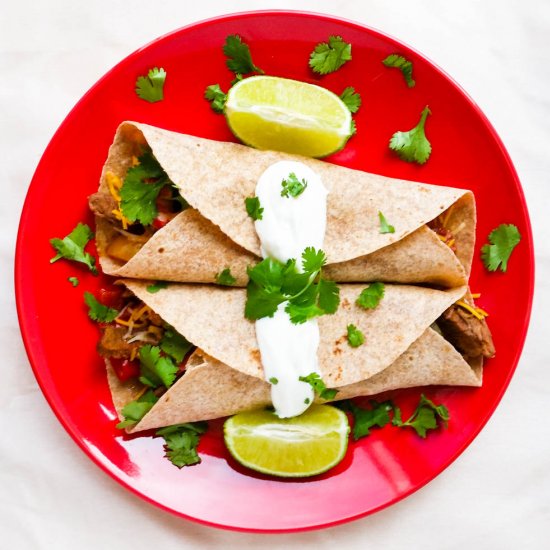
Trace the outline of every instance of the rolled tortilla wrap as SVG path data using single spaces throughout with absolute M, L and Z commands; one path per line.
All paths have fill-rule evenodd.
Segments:
M 140 148 L 148 146 L 192 208 L 182 212 L 163 228 L 157 231 L 128 262 L 118 261 L 107 254 L 108 245 L 119 232 L 109 222 L 98 217 L 96 234 L 101 266 L 105 273 L 116 276 L 187 282 L 213 283 L 217 273 L 229 267 L 239 286 L 246 285 L 246 266 L 259 261 L 260 249 L 253 221 L 247 214 L 244 205 L 245 198 L 254 196 L 257 180 L 266 168 L 277 161 L 289 159 L 305 163 L 318 173 L 329 191 L 327 229 L 324 249 L 328 257 L 327 276 L 339 282 L 365 282 L 377 280 L 404 283 L 425 283 L 447 287 L 466 284 L 470 269 L 475 235 L 475 206 L 472 193 L 466 190 L 399 180 L 341 167 L 324 162 L 271 151 L 260 151 L 233 143 L 219 142 L 173 132 L 138 123 L 124 122 L 118 129 L 102 173 L 99 192 L 109 193 L 105 174 L 109 172 L 123 178 Z M 457 255 L 425 224 L 448 212 L 446 223 L 455 236 Z M 380 234 L 379 211 L 395 228 L 395 233 Z
M 444 310 L 464 293 L 464 288 L 443 291 L 409 286 L 387 285 L 385 296 L 375 310 L 364 310 L 354 304 L 362 287 L 358 285 L 341 285 L 341 306 L 335 314 L 319 317 L 321 344 L 318 351 L 322 376 L 326 386 L 338 388 L 337 399 L 363 395 L 369 395 L 396 388 L 436 384 L 478 386 L 481 382 L 481 363 L 470 366 L 444 338 L 429 328 Z M 245 291 L 240 289 L 223 289 L 209 285 L 171 285 L 153 294 L 146 291 L 147 283 L 127 280 L 125 284 L 133 293 L 197 347 L 184 375 L 167 391 L 141 421 L 128 431 L 137 431 L 182 422 L 210 419 L 269 404 L 269 385 L 264 379 L 253 323 L 243 317 Z M 109 380 L 114 402 L 118 412 L 138 395 L 138 386 L 120 383 L 107 361 Z M 346 338 L 346 327 L 351 321 L 366 334 L 366 343 L 358 348 L 349 347 Z

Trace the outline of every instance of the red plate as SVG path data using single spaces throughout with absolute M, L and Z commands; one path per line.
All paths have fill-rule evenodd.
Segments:
M 481 111 L 451 79 L 417 52 L 380 33 L 357 24 L 319 15 L 291 12 L 259 12 L 227 16 L 186 27 L 157 40 L 129 56 L 100 80 L 79 102 L 60 127 L 44 153 L 29 190 L 21 220 L 17 246 L 16 273 L 18 313 L 28 355 L 41 388 L 62 424 L 84 451 L 111 476 L 144 499 L 181 516 L 215 526 L 252 531 L 293 531 L 332 525 L 372 513 L 399 500 L 424 485 L 450 464 L 476 436 L 495 408 L 507 386 L 518 361 L 528 325 L 533 292 L 534 265 L 532 241 L 528 213 L 518 178 L 502 143 Z M 84 290 L 97 291 L 102 281 L 74 264 L 64 261 L 49 265 L 53 252 L 48 238 L 65 236 L 80 220 L 92 224 L 85 197 L 96 191 L 101 170 L 118 123 L 124 120 L 135 120 L 186 133 L 221 140 L 233 140 L 223 117 L 213 113 L 202 95 L 207 84 L 219 83 L 226 90 L 233 76 L 226 68 L 221 47 L 227 35 L 239 33 L 251 47 L 254 61 L 269 74 L 319 83 L 339 94 L 347 86 L 355 86 L 364 102 L 356 117 L 358 133 L 331 162 L 384 175 L 472 189 L 477 197 L 478 214 L 477 243 L 471 285 L 474 292 L 482 292 L 479 304 L 491 313 L 489 320 L 498 353 L 487 365 L 482 389 L 428 388 L 427 395 L 448 406 L 452 417 L 448 430 L 432 433 L 425 441 L 408 431 L 387 427 L 352 445 L 343 463 L 326 475 L 300 481 L 281 481 L 245 472 L 231 461 L 223 444 L 219 422 L 215 422 L 200 443 L 201 465 L 178 470 L 163 458 L 162 440 L 148 437 L 125 438 L 115 428 L 115 415 L 107 385 L 102 361 L 95 352 L 98 330 L 87 318 L 82 296 Z M 427 121 L 427 134 L 434 148 L 429 163 L 421 167 L 401 161 L 388 151 L 388 140 L 395 131 L 414 127 L 426 103 L 434 113 Z M 491 229 L 502 223 L 517 224 L 522 236 L 506 273 L 487 273 L 479 260 L 479 250 Z M 340 35 L 353 45 L 353 59 L 337 72 L 319 79 L 308 71 L 308 57 L 315 44 L 331 35 Z M 136 78 L 155 66 L 166 68 L 165 100 L 151 105 L 134 94 Z M 399 71 L 385 68 L 380 61 L 395 51 L 413 60 L 416 87 L 408 90 Z M 408 413 L 417 401 L 420 390 L 396 392 L 394 398 Z M 74 289 L 66 278 L 77 275 L 82 283 Z

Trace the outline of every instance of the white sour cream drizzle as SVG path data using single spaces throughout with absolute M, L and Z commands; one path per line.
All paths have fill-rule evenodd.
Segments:
M 291 161 L 280 161 L 268 167 L 258 180 L 256 194 L 263 209 L 262 219 L 255 222 L 256 231 L 260 239 L 263 258 L 270 257 L 283 262 L 295 257 L 301 269 L 301 255 L 306 247 L 322 248 L 326 229 L 326 215 L 327 191 L 318 175 L 303 163 Z M 299 377 L 315 372 L 320 374 L 317 355 L 320 338 L 317 320 L 313 319 L 301 324 L 293 324 L 285 310 L 286 303 L 282 303 L 272 318 L 266 317 L 256 321 L 256 333 L 266 380 L 272 380 L 271 395 L 276 414 L 281 418 L 297 416 L 306 410 L 313 401 L 314 393 L 310 384 L 300 381 Z M 308 187 L 297 197 L 281 197 L 282 183 L 293 172 L 299 180 L 305 179 Z

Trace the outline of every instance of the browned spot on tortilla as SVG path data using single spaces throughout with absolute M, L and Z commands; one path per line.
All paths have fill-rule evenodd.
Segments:
M 333 354 L 336 355 L 340 355 L 342 352 L 341 348 L 336 346 L 337 347 L 333 348 Z
M 158 253 L 163 253 L 165 249 L 162 247 L 161 246 L 158 250 Z
M 346 309 L 349 308 L 350 304 L 349 300 L 346 298 L 344 298 L 341 303 L 341 306 Z
M 255 348 L 255 349 L 250 350 L 250 355 L 253 360 L 259 362 L 261 361 L 261 357 L 259 349 Z

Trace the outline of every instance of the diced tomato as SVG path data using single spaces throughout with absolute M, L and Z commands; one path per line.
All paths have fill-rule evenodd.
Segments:
M 168 220 L 166 220 L 162 219 L 158 217 L 154 219 L 152 223 L 155 228 L 156 229 L 160 229 L 165 226 L 168 222 Z
M 132 378 L 140 376 L 140 367 L 138 361 L 131 361 L 128 359 L 124 359 L 110 358 L 109 360 L 117 376 L 122 383 Z
M 106 288 L 101 288 L 99 291 L 98 299 L 103 305 L 119 310 L 123 307 L 124 303 L 123 294 L 125 288 L 121 285 L 113 285 Z

